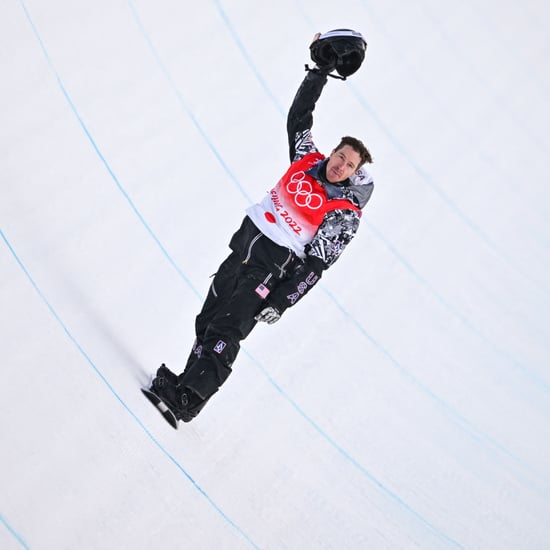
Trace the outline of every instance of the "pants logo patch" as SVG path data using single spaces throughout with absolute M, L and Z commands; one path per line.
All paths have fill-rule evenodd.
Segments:
M 225 341 L 219 340 L 216 345 L 215 344 L 214 350 L 216 353 L 221 354 L 227 345 Z

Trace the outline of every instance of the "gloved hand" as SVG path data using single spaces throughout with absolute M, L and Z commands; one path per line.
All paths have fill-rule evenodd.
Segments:
M 310 45 L 310 54 L 312 59 L 315 63 L 314 69 L 310 69 L 306 64 L 306 70 L 315 72 L 320 74 L 327 75 L 333 71 L 336 66 L 337 58 L 334 52 L 330 46 L 326 47 L 326 43 L 319 40 L 321 33 L 316 33 Z
M 280 312 L 276 308 L 272 306 L 268 306 L 262 310 L 259 314 L 255 316 L 255 320 L 259 322 L 265 322 L 270 325 L 278 321 L 281 317 Z

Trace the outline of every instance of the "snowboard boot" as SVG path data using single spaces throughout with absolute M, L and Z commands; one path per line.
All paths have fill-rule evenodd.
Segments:
M 167 385 L 176 386 L 178 385 L 178 375 L 169 370 L 164 363 L 158 368 L 156 375 L 152 382 L 151 387 L 156 393 L 163 387 Z
M 171 410 L 179 421 L 190 422 L 202 409 L 208 400 L 203 399 L 197 394 L 188 388 L 174 385 L 166 382 L 161 385 L 154 386 L 153 390 Z
M 190 388 L 184 387 L 181 391 L 179 398 L 182 407 L 179 414 L 178 418 L 184 422 L 189 422 L 199 414 L 199 413 L 206 404 L 208 400 L 200 397 L 197 393 L 193 392 Z

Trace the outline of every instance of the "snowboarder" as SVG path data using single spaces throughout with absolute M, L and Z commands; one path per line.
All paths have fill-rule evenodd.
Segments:
M 218 269 L 195 324 L 196 338 L 183 373 L 177 376 L 163 364 L 158 370 L 150 388 L 168 407 L 176 419 L 188 422 L 194 418 L 230 375 L 241 341 L 246 338 L 258 322 L 275 323 L 286 310 L 303 298 L 320 279 L 323 272 L 337 260 L 357 232 L 362 210 L 373 191 L 373 180 L 362 165 L 373 162 L 369 151 L 361 141 L 349 136 L 343 137 L 327 158 L 318 151 L 312 139 L 313 111 L 329 76 L 344 79 L 359 69 L 364 58 L 367 43 L 360 34 L 352 30 L 340 29 L 315 36 L 310 48 L 314 69 L 306 66 L 307 74 L 298 90 L 288 114 L 287 125 L 291 165 L 273 189 L 258 203 L 248 208 L 240 229 L 234 234 L 229 244 L 231 253 Z

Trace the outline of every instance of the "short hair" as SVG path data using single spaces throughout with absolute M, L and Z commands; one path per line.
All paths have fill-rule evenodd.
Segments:
M 349 136 L 344 136 L 338 145 L 335 149 L 335 151 L 342 149 L 345 145 L 349 145 L 352 149 L 360 155 L 360 165 L 356 168 L 360 168 L 363 164 L 368 163 L 372 163 L 373 161 L 372 157 L 369 151 L 362 141 L 356 138 Z

